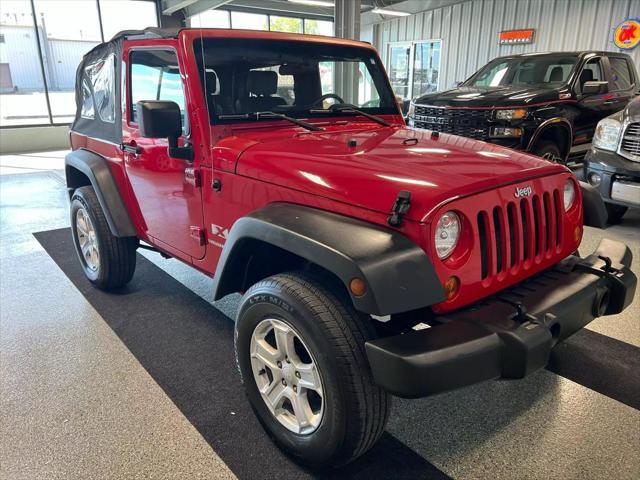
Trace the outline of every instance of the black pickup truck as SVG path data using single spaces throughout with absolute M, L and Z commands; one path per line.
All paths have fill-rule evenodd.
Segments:
M 636 69 L 630 57 L 620 53 L 596 51 L 525 54 L 496 58 L 454 89 L 428 94 L 411 101 L 407 116 L 408 125 L 415 128 L 443 132 L 478 139 L 529 152 L 553 160 L 566 162 L 569 156 L 584 154 L 590 145 L 597 123 L 602 119 L 624 108 L 640 86 Z

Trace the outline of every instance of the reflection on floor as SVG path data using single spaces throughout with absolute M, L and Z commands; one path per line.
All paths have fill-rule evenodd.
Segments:
M 201 434 L 201 424 L 226 412 L 216 412 L 199 419 L 186 415 L 167 389 L 115 334 L 105 320 L 43 250 L 31 232 L 68 227 L 67 201 L 62 168 L 63 152 L 0 157 L 0 351 L 0 461 L 2 478 L 131 478 L 135 477 L 178 478 L 244 478 L 262 451 L 253 451 L 252 431 L 246 431 L 248 469 L 228 468 L 224 447 L 217 452 L 211 445 L 225 442 L 224 437 L 215 442 Z M 634 408 L 544 369 L 522 382 L 491 382 L 427 399 L 410 401 L 395 399 L 388 429 L 389 435 L 452 478 L 640 478 L 640 413 Z M 618 316 L 599 319 L 588 328 L 627 345 L 638 359 L 640 343 L 640 301 L 636 300 L 631 309 Z M 587 228 L 581 251 L 592 250 L 603 235 L 632 243 L 636 274 L 640 274 L 640 212 L 629 213 L 621 225 L 602 231 Z M 210 280 L 181 264 L 143 251 L 143 255 L 195 293 L 210 302 Z M 233 317 L 238 298 L 232 295 L 211 307 Z M 241 431 L 244 423 L 230 418 L 228 425 Z M 638 369 L 629 371 L 629 379 L 638 384 Z M 368 471 L 367 477 L 380 478 L 382 472 Z M 215 389 L 238 389 L 221 383 Z M 136 322 L 129 314 L 118 321 Z M 253 471 L 253 478 L 261 478 L 265 472 Z M 308 476 L 300 470 L 295 476 Z

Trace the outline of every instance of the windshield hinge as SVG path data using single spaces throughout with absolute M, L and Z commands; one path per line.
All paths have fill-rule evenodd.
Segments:
M 399 227 L 402 223 L 403 217 L 408 211 L 410 207 L 410 201 L 411 193 L 405 190 L 401 190 L 398 194 L 393 205 L 390 216 L 388 218 L 388 224 L 393 227 Z
M 201 188 L 201 179 L 199 170 L 195 168 L 191 167 L 186 167 L 184 177 L 186 183 L 193 186 L 195 188 Z
M 203 246 L 206 244 L 206 234 L 205 229 L 199 226 L 190 226 L 189 231 L 190 229 L 190 237 L 198 243 L 198 245 Z

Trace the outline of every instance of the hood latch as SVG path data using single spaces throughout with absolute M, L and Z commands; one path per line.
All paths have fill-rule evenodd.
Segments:
M 410 207 L 410 201 L 411 193 L 405 190 L 401 190 L 398 194 L 393 205 L 390 216 L 388 218 L 388 224 L 393 227 L 399 227 L 402 223 L 403 217 L 408 211 Z

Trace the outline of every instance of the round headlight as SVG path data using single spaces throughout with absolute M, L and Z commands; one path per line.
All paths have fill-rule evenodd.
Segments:
M 460 235 L 461 225 L 458 215 L 452 211 L 448 211 L 441 216 L 436 226 L 435 233 L 435 245 L 437 254 L 440 259 L 443 260 L 450 256 L 457 244 Z
M 564 191 L 563 195 L 564 203 L 564 208 L 566 212 L 573 204 L 575 197 L 575 183 L 571 180 L 567 180 L 564 185 Z

